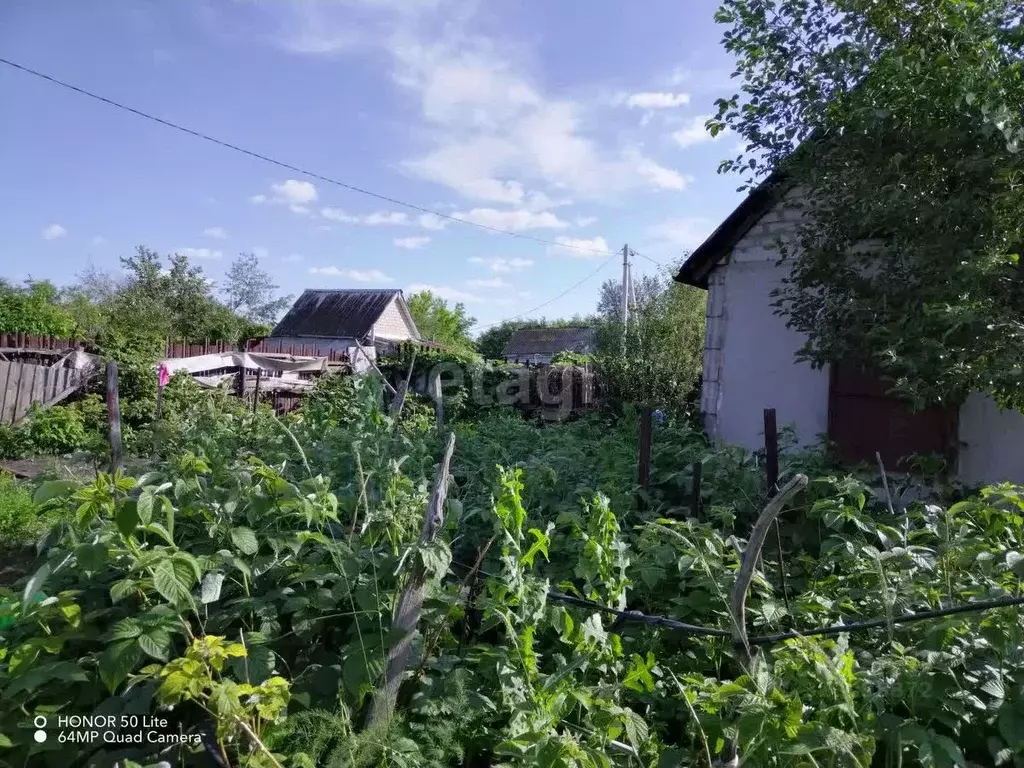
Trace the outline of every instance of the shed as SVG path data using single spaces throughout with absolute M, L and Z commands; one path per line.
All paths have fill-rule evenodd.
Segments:
M 793 237 L 803 214 L 800 193 L 776 173 L 755 189 L 691 255 L 675 277 L 677 281 L 708 290 L 701 401 L 705 430 L 714 443 L 736 444 L 755 451 L 763 446 L 763 408 L 776 408 L 778 424 L 792 426 L 801 445 L 811 445 L 826 437 L 844 461 L 874 461 L 877 450 L 888 468 L 903 468 L 899 461 L 913 453 L 945 455 L 956 477 L 965 483 L 1024 482 L 1024 414 L 1002 410 L 984 393 L 971 394 L 959 408 L 933 408 L 914 413 L 906 402 L 887 394 L 888 387 L 878 375 L 846 360 L 820 370 L 794 358 L 804 339 L 774 312 L 772 292 L 787 275 L 787 268 L 778 263 L 777 242 Z
M 326 355 L 335 350 L 350 351 L 352 361 L 358 358 L 356 341 L 366 348 L 394 345 L 406 341 L 420 341 L 420 335 L 400 289 L 306 289 L 299 297 L 283 318 L 276 325 L 268 338 L 280 341 L 284 344 L 310 345 L 312 355 Z
M 523 328 L 515 331 L 504 348 L 503 357 L 508 362 L 523 362 L 541 364 L 550 364 L 555 355 L 561 352 L 574 352 L 582 354 L 592 354 L 597 348 L 597 330 L 592 327 L 545 327 L 543 328 Z

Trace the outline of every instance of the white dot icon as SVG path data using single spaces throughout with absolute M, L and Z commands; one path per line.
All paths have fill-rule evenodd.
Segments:
M 40 729 L 45 728 L 48 719 L 44 716 L 40 715 L 34 718 L 33 722 L 36 728 Z
M 34 734 L 34 738 L 36 742 L 41 743 L 45 742 L 47 735 L 45 731 L 41 730 L 37 730 Z

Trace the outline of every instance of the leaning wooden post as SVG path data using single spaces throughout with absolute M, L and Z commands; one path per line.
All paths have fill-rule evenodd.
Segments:
M 419 623 L 427 584 L 427 575 L 421 559 L 416 555 L 407 582 L 397 602 L 392 627 L 397 639 L 388 652 L 386 672 L 383 687 L 375 695 L 368 727 L 373 728 L 385 725 L 393 714 L 403 673 L 412 665 L 415 650 L 413 642 L 416 629 Z M 430 545 L 435 539 L 442 525 L 449 477 L 450 465 L 455 445 L 455 434 L 450 432 L 442 460 L 438 468 L 417 546 L 421 548 Z
M 700 519 L 701 511 L 702 461 L 695 461 L 692 466 L 692 485 L 691 508 L 691 514 L 694 519 Z
M 118 384 L 118 370 L 116 362 L 108 361 L 106 365 L 106 393 L 109 431 L 110 457 L 110 473 L 114 473 L 122 467 L 122 439 Z
M 389 411 L 392 417 L 397 417 L 401 413 L 409 388 L 413 372 L 416 359 L 416 353 L 414 349 L 408 371 L 404 381 L 400 382 L 392 400 Z
M 441 378 L 440 372 L 434 372 L 430 380 L 430 390 L 435 403 L 435 409 L 437 429 L 442 429 L 444 424 L 444 406 L 443 402 Z
M 746 629 L 745 606 L 747 593 L 770 525 L 775 522 L 789 500 L 808 484 L 807 475 L 797 474 L 770 500 L 760 514 L 749 537 L 746 549 L 742 555 L 740 568 L 731 595 L 730 608 L 732 623 L 732 642 L 745 673 L 750 673 L 753 659 Z M 738 756 L 738 743 L 732 742 L 730 759 L 735 760 Z
M 258 368 L 256 375 L 255 386 L 253 400 L 253 412 L 254 414 L 257 410 L 259 400 L 261 379 L 262 373 L 262 368 Z
M 768 408 L 763 410 L 766 461 L 765 465 L 766 479 L 766 496 L 770 497 L 775 492 L 778 483 L 779 461 L 778 435 L 777 428 L 776 412 L 774 408 Z M 779 577 L 787 612 L 791 610 L 788 595 L 788 591 L 780 529 L 777 519 L 773 525 L 777 549 Z

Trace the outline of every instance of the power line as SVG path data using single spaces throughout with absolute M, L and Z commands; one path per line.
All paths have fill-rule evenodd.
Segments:
M 619 255 L 615 253 L 613 253 L 592 272 L 576 283 L 549 300 L 533 308 L 516 315 L 492 323 L 484 324 L 476 324 L 470 327 L 470 329 L 494 327 L 503 323 L 521 318 L 553 303 L 566 295 L 594 277 L 610 263 L 612 259 Z
M 0 63 L 98 101 L 175 130 L 248 156 L 347 190 L 442 219 L 472 226 L 488 231 L 507 235 L 525 240 L 572 250 L 600 255 L 614 255 L 608 251 L 560 242 L 487 225 L 441 212 L 374 192 L 274 158 L 129 106 L 7 59 L 0 57 Z

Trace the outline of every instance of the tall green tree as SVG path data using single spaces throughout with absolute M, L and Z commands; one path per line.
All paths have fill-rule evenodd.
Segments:
M 456 303 L 451 309 L 445 300 L 427 289 L 410 295 L 407 300 L 408 307 L 422 337 L 459 350 L 470 350 L 474 348 L 474 342 L 468 334 L 476 319 L 468 315 L 462 303 Z
M 961 401 L 971 391 L 990 391 L 1002 405 L 1024 409 L 1021 354 L 1024 343 L 1024 277 L 1019 260 L 1024 237 L 1024 28 L 1017 0 L 944 0 L 935 3 L 898 0 L 724 0 L 716 18 L 727 27 L 724 46 L 736 56 L 742 93 L 720 101 L 710 131 L 727 128 L 741 137 L 748 150 L 723 164 L 722 170 L 741 172 L 752 183 L 775 169 L 783 170 L 791 196 L 800 193 L 803 215 L 795 240 L 780 244 L 779 256 L 791 273 L 776 295 L 777 311 L 808 339 L 799 356 L 818 365 L 850 358 L 878 367 L 891 378 L 895 389 L 920 404 Z
M 622 280 L 609 279 L 603 282 L 600 290 L 597 314 L 605 320 L 621 319 L 622 293 Z M 638 279 L 634 281 L 633 292 L 638 306 L 642 306 L 658 296 L 665 290 L 664 282 L 658 275 L 643 275 Z
M 258 259 L 253 253 L 241 253 L 233 261 L 227 272 L 221 291 L 225 298 L 225 303 L 230 310 L 254 324 L 271 325 L 276 322 L 281 313 L 290 306 L 293 296 L 278 296 L 278 287 L 268 272 L 262 268 Z
M 642 303 L 639 298 L 624 330 L 618 311 L 613 313 L 599 324 L 596 363 L 605 386 L 612 397 L 641 406 L 682 407 L 699 380 L 703 360 L 706 296 L 705 291 L 671 281 L 671 273 L 655 279 L 660 290 L 650 290 Z

